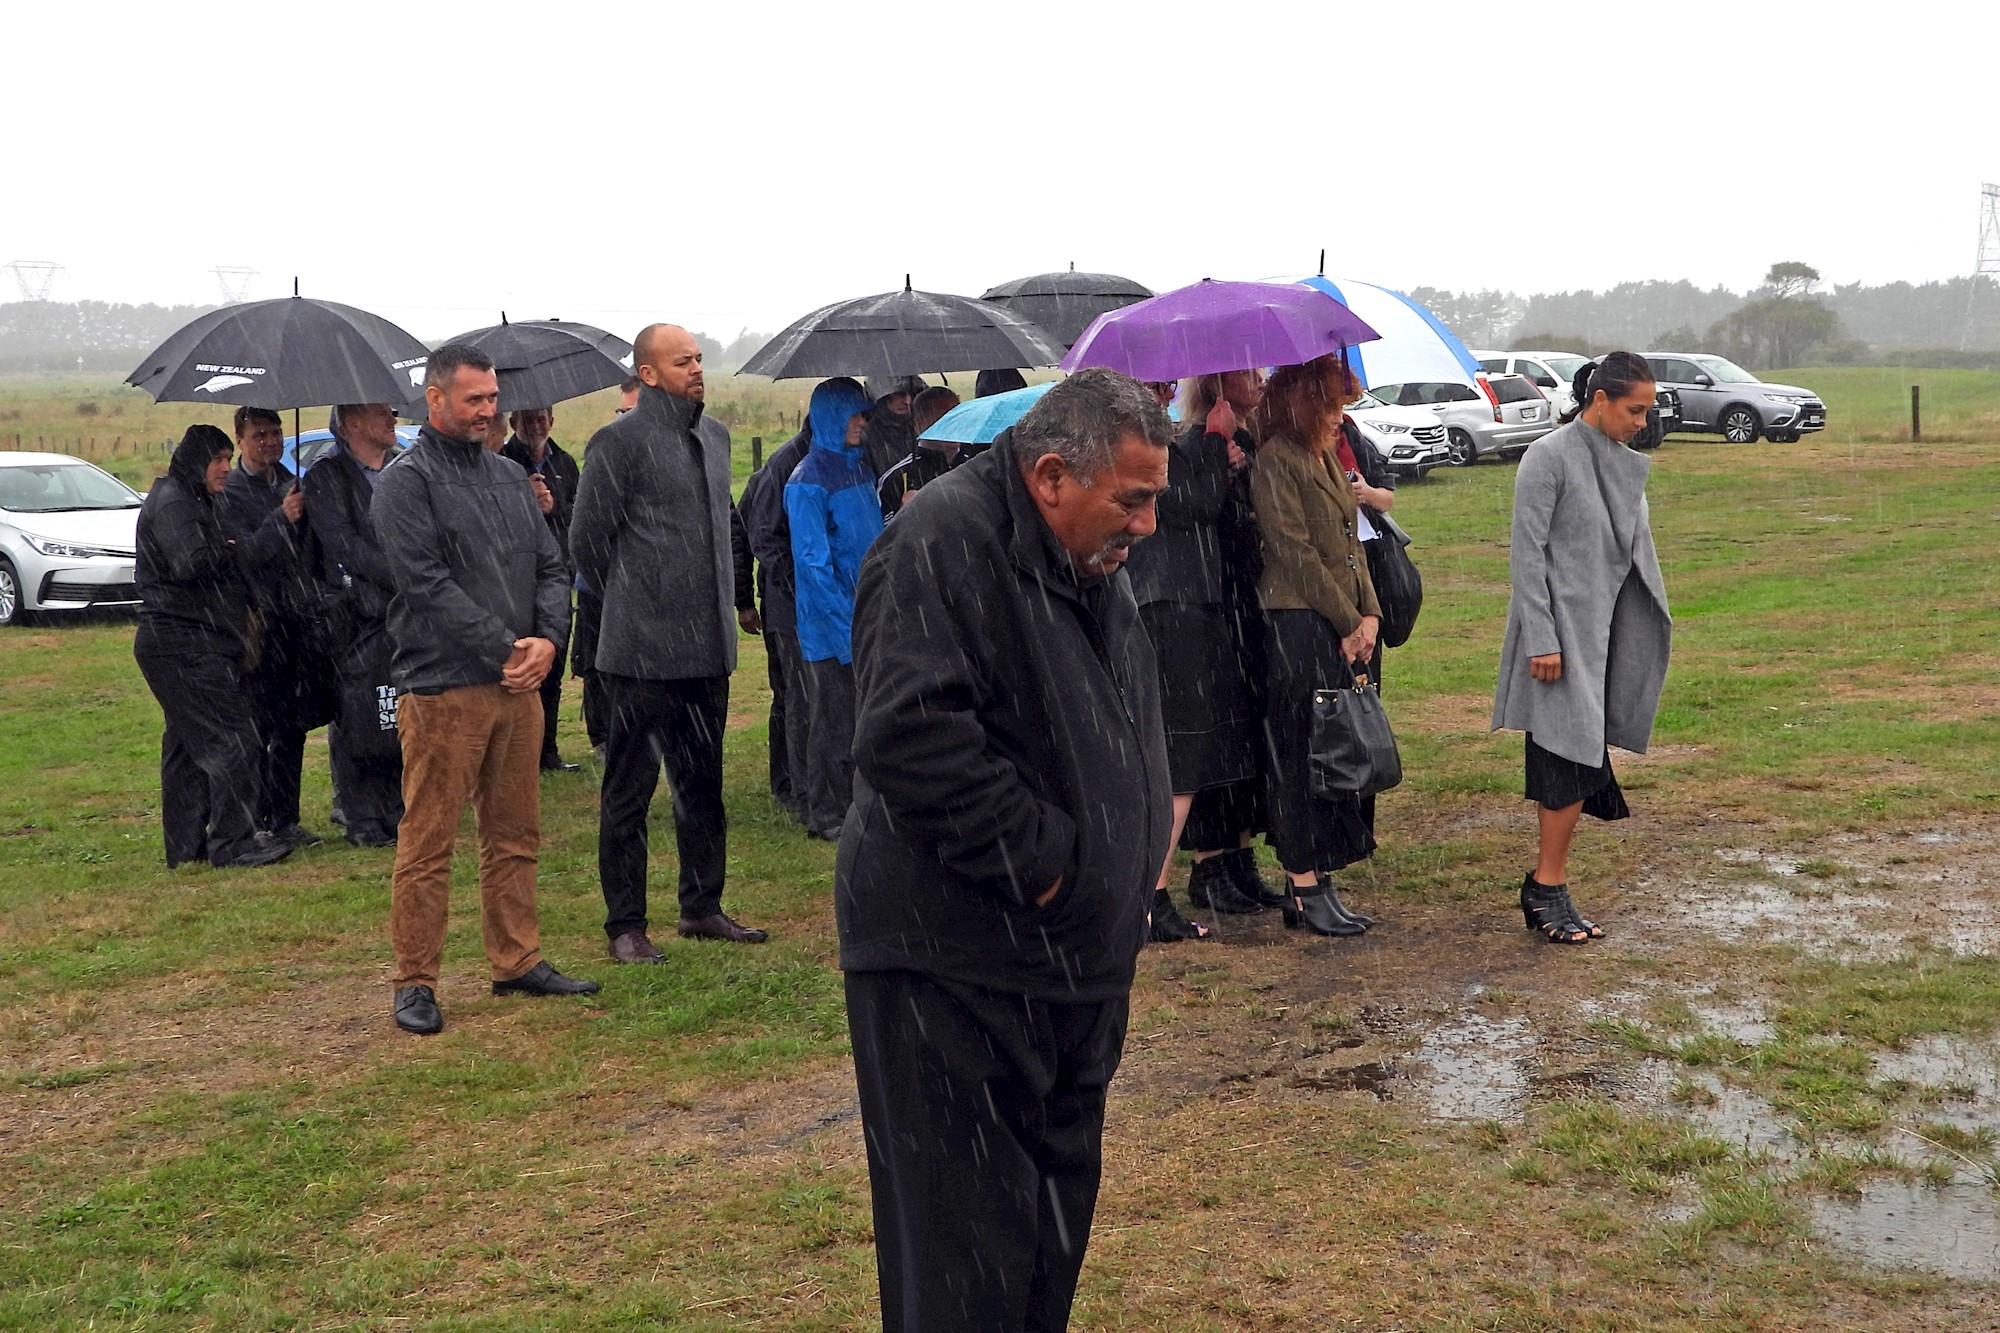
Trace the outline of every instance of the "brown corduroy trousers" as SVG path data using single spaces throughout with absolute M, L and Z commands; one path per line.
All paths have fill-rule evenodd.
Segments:
M 406 693 L 399 698 L 398 727 L 403 756 L 403 813 L 393 873 L 390 932 L 396 963 L 394 986 L 437 985 L 447 925 L 450 871 L 461 817 L 469 799 L 474 808 L 479 844 L 479 879 L 484 946 L 496 982 L 518 978 L 541 961 L 535 894 L 539 841 L 539 761 L 543 716 L 539 693 L 514 694 L 498 683 L 449 689 L 433 695 Z

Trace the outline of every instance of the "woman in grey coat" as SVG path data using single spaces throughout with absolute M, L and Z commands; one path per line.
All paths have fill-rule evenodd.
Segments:
M 1651 461 L 1625 446 L 1645 425 L 1656 395 L 1651 368 L 1638 355 L 1617 351 L 1579 371 L 1574 386 L 1577 409 L 1527 451 L 1516 478 L 1510 559 L 1512 592 L 1492 726 L 1526 732 L 1526 795 L 1540 806 L 1538 863 L 1523 881 L 1520 902 L 1525 922 L 1551 943 L 1579 944 L 1604 933 L 1572 903 L 1565 880 L 1569 849 L 1581 814 L 1611 821 L 1630 813 L 1610 765 L 1608 745 L 1645 753 L 1668 665 L 1672 622 L 1650 528 L 1645 486 Z

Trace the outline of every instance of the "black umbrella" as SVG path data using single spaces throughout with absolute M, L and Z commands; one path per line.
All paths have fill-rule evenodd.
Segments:
M 981 300 L 1002 306 L 1031 320 L 1065 348 L 1070 348 L 1098 316 L 1156 295 L 1151 290 L 1132 280 L 1117 275 L 1074 271 L 1073 264 L 1070 271 L 1033 275 L 997 285 L 983 294 Z
M 622 383 L 631 373 L 634 351 L 630 343 L 594 326 L 558 320 L 508 322 L 503 311 L 501 323 L 455 335 L 448 342 L 470 344 L 494 359 L 500 390 L 499 410 L 506 412 L 545 407 Z
M 1032 322 L 997 305 L 966 297 L 911 290 L 907 276 L 905 290 L 831 304 L 803 317 L 768 342 L 738 372 L 778 378 L 822 378 L 832 376 L 899 376 L 938 372 L 1045 366 L 1059 363 L 1064 350 Z
M 367 311 L 336 303 L 296 296 L 229 306 L 199 317 L 168 337 L 125 381 L 162 402 L 219 403 L 275 409 L 355 403 L 403 403 L 421 383 L 428 351 L 424 344 L 398 326 Z

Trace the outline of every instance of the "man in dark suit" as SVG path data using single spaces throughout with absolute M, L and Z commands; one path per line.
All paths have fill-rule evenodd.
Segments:
M 885 1329 L 1015 1332 L 1066 1327 L 1097 1198 L 1106 1089 L 1122 1053 L 1129 995 L 1157 869 L 1169 845 L 1172 811 L 1155 661 L 1122 565 L 1132 545 L 1154 530 L 1154 501 L 1166 486 L 1169 421 L 1142 385 L 1113 371 L 1085 370 L 1052 389 L 991 450 L 926 487 L 864 559 L 851 635 L 858 688 L 854 798 L 838 857 L 834 900 L 870 1178 Z
M 508 423 L 512 433 L 500 452 L 528 472 L 547 525 L 568 559 L 569 532 L 580 475 L 578 462 L 550 437 L 555 414 L 551 407 L 525 409 L 508 414 Z M 564 664 L 560 656 L 542 682 L 540 693 L 545 719 L 539 765 L 544 772 L 576 772 L 580 766 L 563 761 L 559 752 L 557 734 Z
M 655 323 L 635 339 L 636 370 L 644 384 L 635 407 L 593 435 L 571 525 L 571 553 L 578 575 L 601 597 L 603 613 L 593 662 L 610 708 L 608 750 L 600 809 L 599 863 L 610 955 L 622 963 L 660 963 L 665 957 L 650 940 L 647 910 L 647 817 L 664 760 L 673 798 L 679 870 L 679 933 L 743 943 L 762 943 L 767 933 L 738 924 L 721 910 L 727 846 L 721 759 L 730 675 L 736 664 L 738 630 L 727 439 L 701 430 L 705 388 L 699 347 L 692 334 L 676 326 Z
M 339 406 L 334 413 L 336 444 L 308 470 L 300 486 L 312 511 L 311 533 L 319 562 L 318 575 L 344 606 L 344 644 L 334 663 L 342 685 L 341 717 L 329 731 L 329 760 L 345 819 L 347 841 L 362 848 L 394 846 L 402 814 L 402 757 L 395 724 L 396 704 L 391 680 L 387 612 L 394 591 L 387 562 L 371 518 L 375 485 L 396 447 L 394 408 L 386 403 Z

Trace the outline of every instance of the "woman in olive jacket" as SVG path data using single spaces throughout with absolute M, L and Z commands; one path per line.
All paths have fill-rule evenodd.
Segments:
M 1351 378 L 1337 358 L 1323 357 L 1304 365 L 1280 368 L 1272 377 L 1254 421 L 1259 447 L 1251 487 L 1264 554 L 1259 590 L 1268 632 L 1267 701 L 1269 837 L 1291 882 L 1284 922 L 1327 935 L 1357 935 L 1373 922 L 1343 907 L 1330 873 L 1367 857 L 1374 850 L 1373 806 L 1357 797 L 1317 798 L 1312 791 L 1309 757 L 1315 691 L 1347 685 L 1355 674 L 1369 674 L 1376 656 L 1380 611 L 1357 530 L 1357 498 L 1335 453 Z
M 133 655 L 165 715 L 161 758 L 162 818 L 167 865 L 206 859 L 216 866 L 265 864 L 283 858 L 291 845 L 256 838 L 255 825 L 261 745 L 241 684 L 250 615 L 249 590 L 214 506 L 228 478 L 233 446 L 228 436 L 211 425 L 191 426 L 172 455 L 167 475 L 155 480 L 137 519 L 136 579 L 142 602 Z

